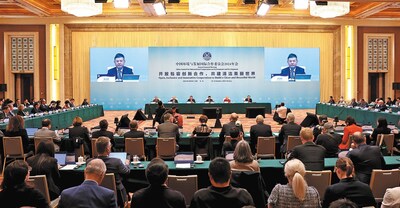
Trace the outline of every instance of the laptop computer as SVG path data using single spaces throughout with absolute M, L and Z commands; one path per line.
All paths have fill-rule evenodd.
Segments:
M 127 158 L 127 153 L 125 152 L 111 152 L 109 156 L 109 157 L 116 158 L 121 160 L 124 165 Z
M 55 159 L 57 159 L 57 161 L 58 165 L 63 166 L 67 165 L 66 164 L 66 158 L 67 154 L 65 153 L 61 153 L 59 152 L 54 154 Z
M 193 164 L 194 162 L 194 152 L 177 152 L 177 154 L 174 158 L 174 163 L 188 163 Z
M 335 131 L 341 132 L 339 131 L 344 131 L 345 126 L 337 126 L 333 129 L 335 129 Z
M 29 137 L 33 137 L 36 132 L 37 130 L 38 132 L 38 128 L 26 128 L 26 129 L 28 136 Z

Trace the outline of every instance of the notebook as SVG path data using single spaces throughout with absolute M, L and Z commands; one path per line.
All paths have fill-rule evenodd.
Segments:
M 109 157 L 116 158 L 121 160 L 124 165 L 127 158 L 127 153 L 125 152 L 111 152 L 109 156 Z

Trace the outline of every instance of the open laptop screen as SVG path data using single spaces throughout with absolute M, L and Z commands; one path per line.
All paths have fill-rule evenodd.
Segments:
M 194 152 L 177 152 L 177 154 L 174 159 L 174 162 L 177 163 L 194 163 Z
M 26 128 L 26 129 L 28 136 L 29 137 L 33 137 L 36 132 L 37 130 L 38 132 L 38 128 Z
M 110 157 L 117 158 L 121 160 L 124 165 L 127 158 L 127 153 L 125 152 L 111 152 L 109 156 Z
M 58 165 L 62 166 L 66 165 L 66 158 L 67 154 L 65 153 L 55 153 L 54 156 L 56 160 L 57 158 L 57 161 Z

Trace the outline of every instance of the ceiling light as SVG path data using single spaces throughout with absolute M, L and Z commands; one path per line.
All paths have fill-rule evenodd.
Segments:
M 297 10 L 304 10 L 308 9 L 309 0 L 294 0 L 294 8 Z
M 326 2 L 326 5 L 322 5 L 318 4 L 314 1 L 310 1 L 310 15 L 319 17 L 324 18 L 333 18 L 338 16 L 342 16 L 349 13 L 350 11 L 350 3 L 348 2 L 336 2 L 330 1 Z
M 164 3 L 163 3 L 164 1 L 160 2 L 158 2 L 153 4 L 153 7 L 155 11 L 158 16 L 161 16 L 166 14 L 166 11 Z
M 118 9 L 124 9 L 129 8 L 129 2 L 130 4 L 129 0 L 114 0 L 114 7 Z
M 102 4 L 100 3 L 95 3 L 95 0 L 61 0 L 61 10 L 68 13 L 78 17 L 87 17 L 97 15 L 102 13 Z
M 190 13 L 202 16 L 207 16 L 205 17 L 220 15 L 226 13 L 228 10 L 228 0 L 189 0 L 189 9 Z

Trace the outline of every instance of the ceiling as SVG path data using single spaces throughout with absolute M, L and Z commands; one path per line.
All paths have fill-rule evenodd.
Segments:
M 0 0 L 0 17 L 48 17 L 52 18 L 57 17 L 71 17 L 73 16 L 61 11 L 61 0 Z M 352 0 L 351 3 L 350 13 L 345 16 L 339 18 L 346 19 L 400 19 L 400 0 Z M 130 18 L 147 17 L 156 16 L 150 4 L 144 4 L 142 0 L 131 0 L 129 9 L 115 9 L 112 3 L 103 3 L 103 13 L 96 17 L 113 17 Z M 284 18 L 309 19 L 316 18 L 309 15 L 309 10 L 293 10 L 293 0 L 279 0 L 279 4 L 272 7 L 267 16 L 260 18 Z M 255 14 L 257 8 L 257 4 L 243 4 L 243 0 L 228 0 L 228 11 L 223 17 L 236 17 L 259 18 Z M 166 3 L 167 16 L 161 17 L 153 17 L 156 18 L 181 17 L 189 18 L 196 17 L 189 13 L 188 6 L 188 0 L 181 0 L 179 4 L 172 4 Z M 338 1 L 345 1 L 343 0 L 335 0 Z

